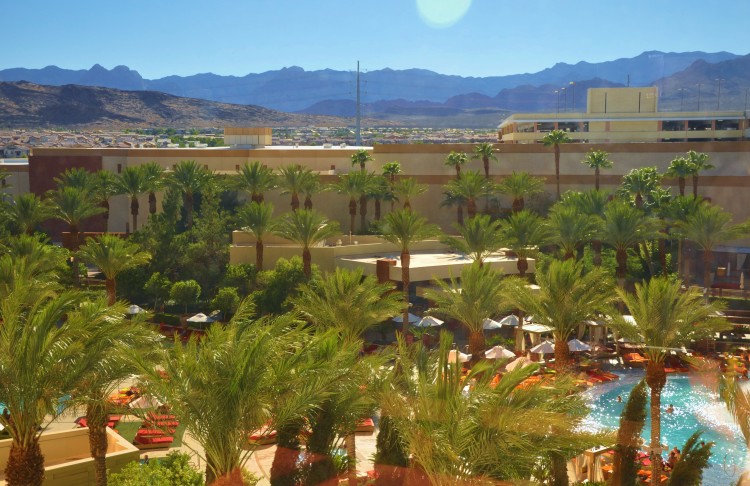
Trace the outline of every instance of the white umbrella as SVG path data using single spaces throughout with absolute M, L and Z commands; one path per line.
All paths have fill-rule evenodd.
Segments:
M 415 323 L 420 321 L 420 317 L 417 316 L 413 314 L 409 313 L 408 316 L 409 323 Z M 392 320 L 397 323 L 403 323 L 403 315 L 399 315 L 395 317 Z
M 202 313 L 199 313 L 187 319 L 187 322 L 196 323 L 210 323 L 214 322 L 214 319 Z
M 424 316 L 420 321 L 415 324 L 416 327 L 434 327 L 442 325 L 445 322 L 443 321 L 431 316 Z
M 141 396 L 128 404 L 129 408 L 140 409 L 154 409 L 159 407 L 164 404 L 152 396 Z
M 519 323 L 519 318 L 515 315 L 512 314 L 505 317 L 498 322 L 502 325 L 505 326 L 517 327 Z
M 511 371 L 517 367 L 524 367 L 532 364 L 534 362 L 524 356 L 521 356 L 512 361 L 504 367 L 506 371 Z
M 458 363 L 456 362 L 462 363 L 467 362 L 471 359 L 471 355 L 468 355 L 456 350 L 450 350 L 448 354 L 448 362 L 451 363 Z
M 133 304 L 128 307 L 128 308 L 126 312 L 130 315 L 133 315 L 145 312 L 142 308 L 137 305 Z
M 485 352 L 485 357 L 489 359 L 500 359 L 515 358 L 515 354 L 512 352 L 504 348 L 503 346 L 497 345 L 490 349 Z
M 546 340 L 531 349 L 530 348 L 530 352 L 544 354 L 554 353 L 554 343 L 550 341 Z
M 568 341 L 569 351 L 572 352 L 578 352 L 587 351 L 591 350 L 591 346 L 577 339 L 573 339 Z
M 484 330 L 489 330 L 498 329 L 502 327 L 502 324 L 489 318 L 488 318 L 484 320 L 483 327 Z

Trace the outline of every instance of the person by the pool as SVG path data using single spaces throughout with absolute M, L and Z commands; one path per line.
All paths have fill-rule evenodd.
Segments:
M 671 403 L 668 408 L 667 407 L 666 412 L 670 414 L 674 413 L 674 407 Z

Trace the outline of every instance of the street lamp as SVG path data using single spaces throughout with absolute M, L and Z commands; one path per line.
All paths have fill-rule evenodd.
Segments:
M 681 112 L 684 111 L 684 95 L 687 90 L 686 88 L 680 88 L 676 90 L 681 93 L 681 105 L 680 110 Z
M 717 111 L 720 110 L 720 105 L 721 87 L 721 83 L 726 80 L 722 78 L 718 78 L 714 81 L 717 81 L 718 85 L 717 96 Z
M 571 106 L 572 107 L 571 111 L 575 112 L 575 82 L 571 81 L 569 84 L 571 87 L 572 92 L 571 93 L 572 97 L 572 101 Z
M 560 94 L 559 90 L 555 90 L 554 92 L 557 96 L 557 114 L 559 114 L 560 102 Z
M 564 97 L 564 101 L 563 105 L 564 107 L 563 112 L 567 111 L 567 92 L 565 87 L 561 88 L 561 90 L 563 93 Z
M 699 83 L 696 85 L 698 88 L 698 106 L 697 111 L 700 111 L 701 95 L 701 88 L 703 85 L 703 83 Z

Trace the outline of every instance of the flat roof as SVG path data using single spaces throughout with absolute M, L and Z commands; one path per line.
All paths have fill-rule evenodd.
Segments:
M 410 252 L 410 261 L 409 268 L 413 269 L 434 267 L 441 266 L 449 266 L 462 267 L 473 262 L 469 256 L 460 253 L 432 251 L 417 251 L 415 252 Z M 355 262 L 362 264 L 376 265 L 377 260 L 386 259 L 391 259 L 396 260 L 395 268 L 401 268 L 400 253 L 385 253 L 381 254 L 346 256 L 337 257 L 338 260 L 343 260 Z M 498 252 L 491 255 L 484 259 L 484 263 L 503 262 L 511 261 L 516 262 L 516 258 L 507 257 L 502 253 Z

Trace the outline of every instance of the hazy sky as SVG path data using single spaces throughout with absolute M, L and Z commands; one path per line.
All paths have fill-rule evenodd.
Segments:
M 363 70 L 418 67 L 442 73 L 479 76 L 535 72 L 559 62 L 602 61 L 634 56 L 646 50 L 748 53 L 747 29 L 750 16 L 750 0 L 732 0 L 722 3 L 705 0 L 524 0 L 513 2 L 494 0 L 137 0 L 114 2 L 98 0 L 5 0 L 3 4 L 2 50 L 0 68 L 20 67 L 39 68 L 52 64 L 69 69 L 87 69 L 97 62 L 107 68 L 124 64 L 151 79 L 173 74 L 186 75 L 204 72 L 241 75 L 296 65 L 309 70 L 325 69 L 354 70 L 358 59 Z

